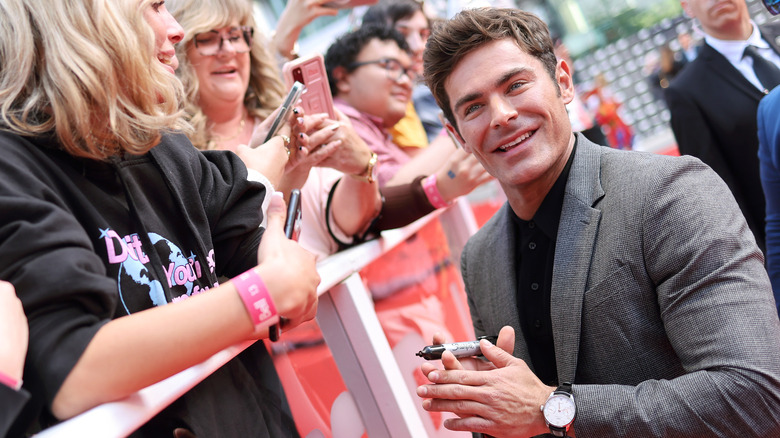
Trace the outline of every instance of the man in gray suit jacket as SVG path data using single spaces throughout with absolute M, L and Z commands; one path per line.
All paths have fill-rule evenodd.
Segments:
M 670 157 L 602 148 L 571 132 L 564 105 L 574 97 L 568 64 L 555 59 L 546 26 L 534 15 L 517 10 L 488 8 L 465 11 L 436 28 L 425 51 L 425 77 L 448 120 L 447 127 L 501 184 L 509 202 L 469 241 L 462 255 L 462 270 L 476 335 L 500 335 L 495 347 L 483 339 L 481 345 L 486 361 L 442 355 L 443 370 L 428 362 L 421 367 L 431 383 L 417 388 L 425 410 L 454 412 L 458 418 L 445 420 L 446 428 L 502 436 L 529 436 L 550 433 L 556 436 L 619 437 L 780 436 L 780 327 L 761 253 L 729 188 L 711 169 L 694 157 Z

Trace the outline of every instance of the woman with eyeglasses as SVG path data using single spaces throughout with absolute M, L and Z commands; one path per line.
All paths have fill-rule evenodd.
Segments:
M 228 150 L 237 153 L 253 169 L 252 178 L 263 183 L 270 192 L 276 189 L 289 193 L 289 189 L 299 187 L 305 179 L 311 164 L 326 156 L 334 147 L 318 148 L 317 153 L 310 157 L 306 134 L 290 137 L 282 136 L 283 142 L 264 144 L 255 149 L 248 148 L 256 129 L 258 138 L 265 138 L 276 109 L 281 103 L 286 91 L 280 80 L 278 70 L 268 49 L 260 38 L 256 39 L 251 4 L 243 0 L 225 1 L 169 1 L 168 6 L 185 28 L 184 39 L 177 49 L 181 65 L 177 72 L 184 85 L 186 95 L 185 110 L 195 131 L 189 136 L 196 147 L 203 150 Z M 296 119 L 304 120 L 303 114 L 297 114 Z
M 264 146 L 255 149 L 247 148 L 256 128 L 256 136 L 265 134 L 272 119 L 272 112 L 280 103 L 285 92 L 274 57 L 262 35 L 255 35 L 252 3 L 247 0 L 169 0 L 168 7 L 186 30 L 182 44 L 177 48 L 181 64 L 178 73 L 182 80 L 187 96 L 186 110 L 196 130 L 192 137 L 194 145 L 201 149 L 232 150 L 238 154 L 250 170 L 250 178 L 265 181 L 270 190 L 280 191 L 287 196 L 292 188 L 302 188 L 303 222 L 300 239 L 303 245 L 318 256 L 323 257 L 338 250 L 340 245 L 330 235 L 343 242 L 351 242 L 356 235 L 363 235 L 381 208 L 381 199 L 378 188 L 366 171 L 372 158 L 371 151 L 354 132 L 348 119 L 329 120 L 325 114 L 305 115 L 300 107 L 296 107 L 294 124 L 301 133 L 291 139 L 289 158 L 278 150 Z M 344 174 L 356 176 L 343 179 Z
M 3 153 L 0 170 L 0 277 L 13 283 L 29 320 L 29 346 L 24 387 L 33 396 L 21 422 L 40 411 L 40 427 L 74 416 L 100 404 L 118 400 L 199 363 L 232 345 L 267 337 L 270 329 L 284 318 L 286 330 L 312 318 L 316 311 L 316 288 L 319 282 L 313 256 L 283 235 L 284 203 L 278 196 L 270 202 L 268 228 L 260 228 L 260 205 L 267 194 L 259 184 L 247 182 L 245 167 L 234 154 L 218 151 L 198 152 L 180 131 L 188 129 L 180 110 L 184 91 L 174 73 L 178 63 L 174 46 L 183 39 L 183 30 L 159 0 L 3 0 L 0 4 L 0 65 L 15 67 L 0 69 L 0 143 Z M 281 385 L 262 342 L 253 344 L 142 426 L 133 436 L 166 437 L 284 437 L 297 435 Z M 26 433 L 12 429 L 10 437 Z

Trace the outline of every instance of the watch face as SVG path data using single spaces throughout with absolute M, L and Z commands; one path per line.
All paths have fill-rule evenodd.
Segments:
M 562 428 L 567 426 L 574 420 L 576 408 L 573 398 L 563 394 L 555 394 L 545 403 L 543 412 L 546 420 L 551 426 Z

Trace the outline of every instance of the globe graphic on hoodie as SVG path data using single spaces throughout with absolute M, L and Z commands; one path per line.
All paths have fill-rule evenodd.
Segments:
M 118 277 L 119 295 L 124 310 L 129 314 L 148 308 L 150 300 L 153 306 L 158 306 L 168 304 L 163 287 L 160 280 L 151 278 L 149 274 L 149 269 L 140 261 L 129 256 L 120 266 Z M 180 248 L 156 233 L 149 233 L 150 240 L 159 254 L 164 265 L 163 269 L 168 269 L 171 273 L 178 272 L 175 268 L 190 265 L 189 260 L 184 255 Z M 174 297 L 185 294 L 189 296 L 192 292 L 194 276 L 185 275 L 181 275 L 180 282 L 173 279 L 167 279 L 171 284 L 171 290 Z M 164 250 L 167 249 L 167 258 Z

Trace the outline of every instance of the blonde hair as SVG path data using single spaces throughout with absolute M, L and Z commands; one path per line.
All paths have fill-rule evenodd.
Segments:
M 54 131 L 63 149 L 72 155 L 101 160 L 124 151 L 142 155 L 158 143 L 162 132 L 187 128 L 180 107 L 183 94 L 180 82 L 155 60 L 155 41 L 153 31 L 142 15 L 145 8 L 150 7 L 152 0 L 60 0 L 51 2 L 36 0 L 3 0 L 0 4 L 0 66 L 0 101 L 0 128 L 24 136 L 34 136 Z
M 184 40 L 177 46 L 177 57 L 181 63 L 177 72 L 183 84 L 186 92 L 185 110 L 195 131 L 190 137 L 193 144 L 200 149 L 206 149 L 209 138 L 209 122 L 199 105 L 199 83 L 193 67 L 187 56 L 187 50 L 193 43 L 194 36 L 199 33 L 228 26 L 235 20 L 241 26 L 256 27 L 253 15 L 252 2 L 245 0 L 168 0 L 166 4 L 169 10 L 179 22 L 185 30 Z M 250 116 L 256 117 L 262 120 L 281 104 L 285 91 L 275 59 L 268 49 L 268 44 L 255 28 L 255 35 L 250 52 L 250 73 L 249 84 L 244 99 L 244 105 Z

